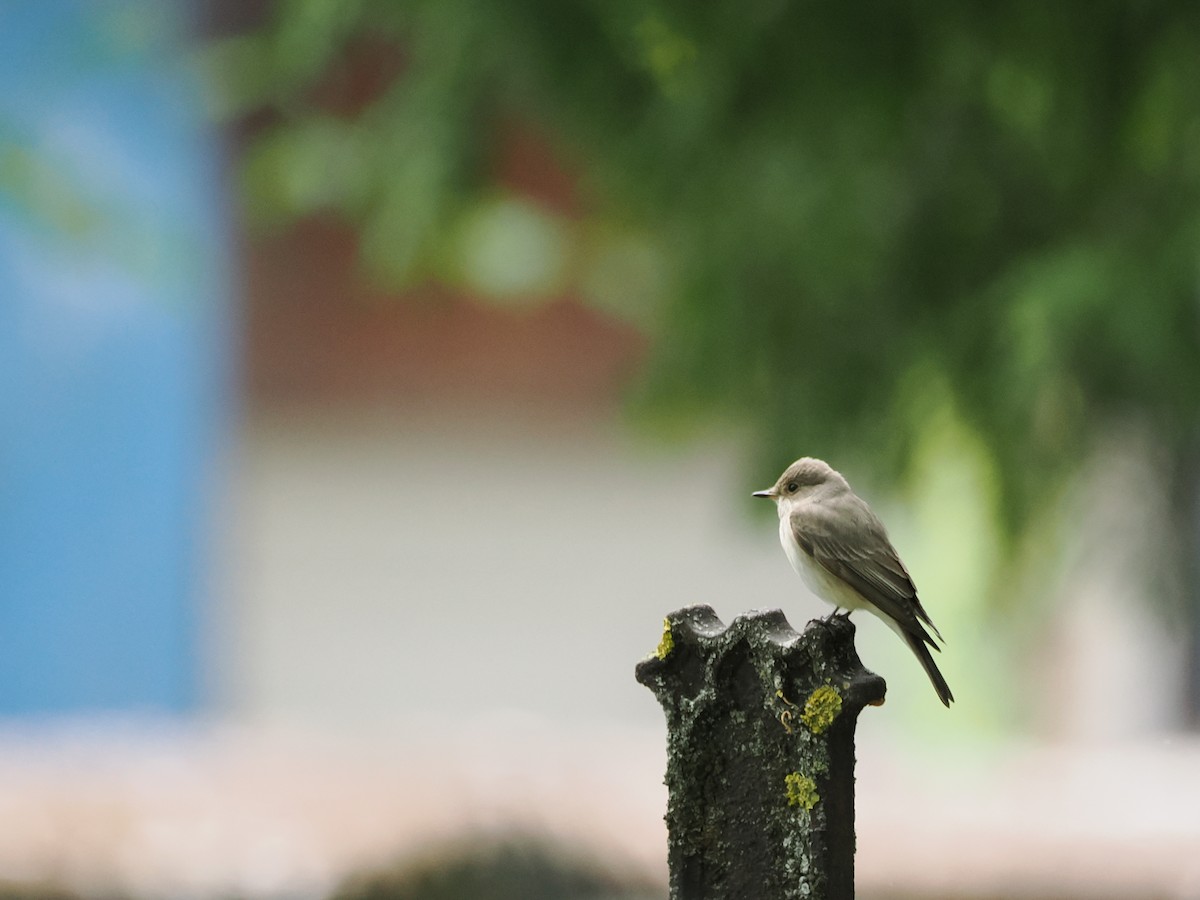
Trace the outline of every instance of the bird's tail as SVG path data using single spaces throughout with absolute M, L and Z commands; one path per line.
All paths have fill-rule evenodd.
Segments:
M 936 646 L 920 624 L 914 622 L 915 629 L 903 628 L 897 629 L 917 657 L 929 678 L 942 703 L 948 708 L 954 698 L 948 685 L 933 659 L 929 647 Z
M 884 613 L 876 606 L 872 604 L 868 608 L 890 627 L 912 650 L 922 665 L 941 701 L 945 706 L 949 707 L 954 698 L 948 685 L 934 661 L 929 648 L 941 650 L 926 630 L 917 615 L 908 615 L 903 623 L 898 621 L 890 615 Z M 936 629 L 930 622 L 930 626 L 936 634 Z

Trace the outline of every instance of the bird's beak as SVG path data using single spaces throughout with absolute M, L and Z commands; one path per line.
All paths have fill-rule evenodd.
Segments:
M 763 498 L 774 499 L 776 495 L 774 489 L 770 489 L 753 492 L 752 496 Z

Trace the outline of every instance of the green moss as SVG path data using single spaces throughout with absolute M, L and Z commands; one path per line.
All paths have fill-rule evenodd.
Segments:
M 798 771 L 785 775 L 785 783 L 788 806 L 800 806 L 807 810 L 812 810 L 820 799 L 815 783 L 812 779 L 802 775 Z
M 674 642 L 669 619 L 664 618 L 663 623 L 663 633 L 657 648 L 655 654 L 659 660 L 665 660 L 673 649 Z
M 828 685 L 822 685 L 815 690 L 807 700 L 800 718 L 814 734 L 820 734 L 830 726 L 841 711 L 842 705 L 842 699 L 837 690 Z

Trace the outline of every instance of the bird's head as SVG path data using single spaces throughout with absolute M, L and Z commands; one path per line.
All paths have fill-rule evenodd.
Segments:
M 783 473 L 771 488 L 754 492 L 752 496 L 773 499 L 777 504 L 806 497 L 825 486 L 835 484 L 846 485 L 844 478 L 821 459 L 805 457 L 795 461 Z

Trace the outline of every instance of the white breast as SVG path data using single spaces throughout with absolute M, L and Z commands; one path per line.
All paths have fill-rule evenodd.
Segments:
M 798 545 L 792 533 L 789 516 L 781 509 L 779 528 L 780 542 L 792 566 L 804 582 L 807 588 L 820 599 L 833 606 L 846 610 L 864 608 L 873 609 L 858 593 L 817 563 Z

